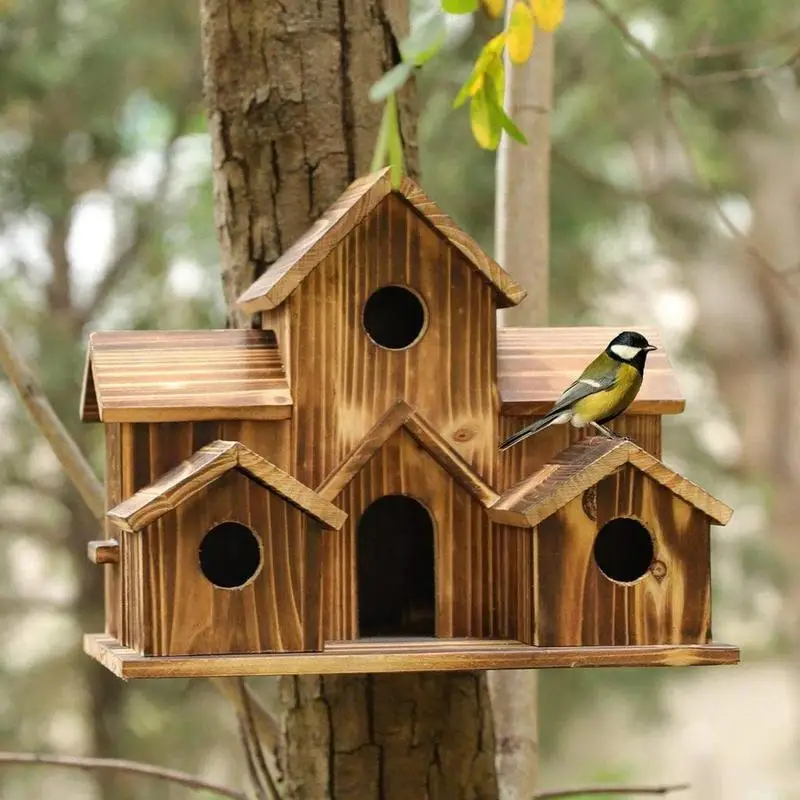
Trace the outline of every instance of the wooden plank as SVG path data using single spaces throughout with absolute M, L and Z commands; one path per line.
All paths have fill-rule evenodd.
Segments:
M 115 564 L 119 563 L 119 542 L 113 539 L 104 539 L 106 540 L 93 541 L 87 542 L 87 556 L 92 563 L 99 564 Z
M 593 519 L 579 496 L 541 524 L 538 529 L 537 633 L 536 642 L 543 646 L 706 644 L 710 638 L 710 537 L 708 517 L 628 463 L 620 471 L 602 480 L 597 487 Z M 654 553 L 651 565 L 641 578 L 631 583 L 615 582 L 602 573 L 592 553 L 598 531 L 611 520 L 628 516 L 642 523 L 651 535 Z
M 158 588 L 155 600 L 150 606 L 146 626 L 153 629 L 153 654 L 158 655 L 177 655 L 298 651 L 319 646 L 318 638 L 306 636 L 305 611 L 314 622 L 319 616 L 318 565 L 310 564 L 306 544 L 305 515 L 292 504 L 248 479 L 242 472 L 231 470 L 159 520 L 160 536 L 153 525 L 141 534 L 152 566 L 151 585 Z M 257 571 L 244 586 L 228 589 L 214 587 L 199 568 L 198 553 L 203 538 L 216 525 L 231 521 L 240 523 L 254 532 L 260 543 L 261 562 Z
M 467 261 L 493 288 L 497 295 L 500 308 L 516 305 L 526 296 L 526 292 L 466 233 L 459 228 L 411 179 L 405 178 L 397 189 L 392 189 L 389 168 L 356 180 L 346 190 L 301 239 L 296 242 L 254 283 L 238 299 L 238 305 L 250 314 L 277 308 L 306 279 L 322 260 L 360 225 L 389 193 L 408 204 L 419 216 L 423 222 L 437 232 L 443 240 L 457 249 Z
M 498 523 L 534 527 L 576 497 L 625 464 L 630 463 L 708 516 L 718 524 L 727 524 L 732 514 L 732 509 L 665 465 L 630 441 L 597 436 L 582 441 L 554 456 L 536 472 L 505 491 L 489 512 L 491 518 Z
M 251 476 L 320 522 L 328 529 L 337 530 L 341 528 L 346 518 L 346 513 L 323 498 L 318 493 L 301 483 L 292 476 L 264 459 L 243 445 L 237 444 L 237 458 L 239 467 Z
M 104 479 L 106 495 L 106 510 L 111 509 L 122 500 L 122 440 L 120 424 L 112 424 L 105 427 L 105 464 Z M 122 583 L 121 568 L 117 566 L 109 566 L 104 571 L 104 596 L 106 632 L 110 635 L 119 637 L 122 614 Z M 116 531 L 110 520 L 106 519 L 104 525 L 105 538 L 109 540 L 115 540 Z
M 452 248 L 402 199 L 392 194 L 320 263 L 288 300 L 291 349 L 283 354 L 293 378 L 294 408 L 290 423 L 297 463 L 289 472 L 308 486 L 319 487 L 348 458 L 386 412 L 401 398 L 410 404 L 487 485 L 493 486 L 496 464 L 498 407 L 494 383 L 496 371 L 496 301 L 492 290 L 458 250 Z M 362 329 L 363 304 L 378 288 L 398 284 L 407 286 L 423 299 L 427 312 L 427 326 L 420 340 L 409 349 L 393 351 L 376 346 Z M 263 326 L 277 326 L 281 321 L 272 310 L 263 314 Z
M 167 677 L 172 678 L 308 674 L 349 674 L 439 671 L 469 671 L 493 669 L 608 667 L 675 667 L 739 664 L 740 654 L 738 647 L 723 644 L 634 646 L 630 647 L 536 647 L 516 643 L 451 640 L 447 648 L 435 647 L 431 640 L 411 647 L 402 642 L 385 643 L 365 641 L 334 647 L 327 645 L 324 651 L 316 653 L 218 656 L 150 657 L 142 656 L 103 634 L 89 634 L 84 637 L 84 650 L 119 677 L 126 679 Z
M 492 582 L 491 528 L 484 506 L 444 469 L 426 448 L 421 447 L 411 433 L 401 426 L 346 485 L 338 500 L 349 516 L 339 535 L 324 538 L 323 597 L 325 639 L 351 639 L 359 635 L 357 624 L 359 603 L 374 602 L 368 597 L 358 598 L 356 553 L 359 522 L 365 510 L 378 499 L 397 494 L 410 496 L 423 505 L 434 521 L 436 630 L 438 636 L 492 636 L 496 619 L 491 612 L 496 585 Z M 376 568 L 383 571 L 384 591 L 405 577 L 392 569 L 392 556 L 387 556 Z M 373 574 L 371 583 L 380 585 Z M 393 552 L 387 543 L 387 553 Z
M 497 384 L 503 414 L 509 416 L 541 415 L 547 412 L 566 388 L 607 345 L 620 329 L 607 327 L 565 327 L 561 328 L 499 328 L 497 336 L 498 359 Z M 685 409 L 685 400 L 659 335 L 655 329 L 641 326 L 640 331 L 659 349 L 649 355 L 641 389 L 629 410 L 630 414 L 678 414 Z
M 193 494 L 205 487 L 208 483 L 236 466 L 238 462 L 238 442 L 217 441 L 203 448 L 148 486 L 141 489 L 107 513 L 108 518 L 123 531 L 138 531 L 168 511 L 174 509 Z M 149 467 L 149 451 L 147 463 Z
M 292 399 L 275 334 L 270 331 L 234 330 L 207 331 L 103 331 L 90 334 L 82 395 L 81 418 L 89 421 L 98 419 L 104 422 L 140 422 L 191 421 L 207 419 L 281 419 L 291 417 Z

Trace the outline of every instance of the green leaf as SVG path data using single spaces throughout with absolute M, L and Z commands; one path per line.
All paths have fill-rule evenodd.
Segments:
M 445 12 L 452 14 L 462 14 L 471 13 L 477 10 L 478 6 L 478 0 L 442 0 L 442 7 Z
M 486 87 L 491 84 L 484 81 L 484 86 L 472 98 L 470 105 L 470 121 L 473 134 L 478 144 L 484 149 L 493 150 L 497 148 L 500 140 L 502 129 L 498 122 L 497 118 L 492 112 L 488 104 Z
M 400 51 L 404 62 L 408 62 L 420 67 L 438 53 L 445 41 L 447 31 L 445 17 L 438 5 L 412 19 L 410 34 L 400 45 Z
M 404 164 L 402 138 L 400 133 L 397 113 L 396 98 L 393 94 L 387 102 L 389 121 L 388 152 L 391 169 L 391 173 L 392 183 L 394 187 L 399 186 L 401 180 L 404 172 Z
M 492 38 L 484 47 L 478 57 L 469 77 L 461 88 L 453 102 L 453 108 L 458 108 L 466 101 L 468 97 L 473 96 L 479 91 L 483 83 L 483 77 L 502 52 L 506 37 L 506 33 L 504 32 Z
M 405 62 L 401 62 L 383 75 L 379 80 L 370 87 L 369 94 L 370 101 L 375 102 L 381 102 L 400 89 L 406 82 L 410 76 L 413 70 L 413 65 Z
M 389 133 L 391 121 L 390 101 L 387 101 L 384 108 L 374 151 L 370 167 L 370 172 L 375 172 L 381 169 L 386 163 L 388 152 Z M 395 95 L 390 95 L 391 99 Z
M 522 144 L 528 145 L 527 138 L 510 117 L 506 113 L 498 96 L 495 83 L 491 81 L 486 81 L 485 88 L 486 100 L 488 112 L 492 119 L 494 125 L 504 130 L 514 139 Z

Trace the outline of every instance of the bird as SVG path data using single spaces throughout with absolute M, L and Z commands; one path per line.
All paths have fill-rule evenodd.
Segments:
M 542 418 L 528 425 L 504 439 L 499 446 L 501 453 L 534 434 L 552 425 L 570 423 L 575 427 L 580 428 L 590 425 L 609 438 L 623 439 L 604 425 L 624 412 L 638 394 L 642 383 L 646 360 L 649 353 L 657 349 L 640 333 L 633 331 L 623 331 L 613 338 L 602 353 L 587 366 L 582 373 L 563 393 L 549 412 Z

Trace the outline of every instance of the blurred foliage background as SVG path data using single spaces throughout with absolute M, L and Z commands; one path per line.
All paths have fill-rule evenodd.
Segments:
M 566 20 L 558 32 L 552 168 L 552 324 L 657 325 L 661 330 L 687 396 L 687 411 L 665 422 L 665 459 L 735 507 L 734 520 L 713 537 L 715 639 L 742 645 L 744 664 L 736 669 L 547 671 L 542 676 L 542 739 L 546 783 L 630 778 L 692 780 L 696 798 L 794 798 L 800 791 L 800 554 L 796 524 L 800 510 L 800 63 L 776 69 L 800 43 L 800 8 L 795 0 L 621 0 L 608 5 L 657 60 L 644 59 L 595 0 L 567 0 Z M 86 333 L 99 328 L 170 328 L 220 326 L 224 321 L 211 208 L 210 150 L 202 104 L 197 6 L 184 0 L 148 4 L 124 0 L 0 0 L 0 318 L 39 375 L 55 408 L 100 471 L 100 431 L 78 424 L 77 411 Z M 119 682 L 80 651 L 80 633 L 102 627 L 99 574 L 84 558 L 95 525 L 6 385 L 0 385 L 0 748 L 135 758 L 238 783 L 242 768 L 231 712 L 204 681 Z M 420 74 L 422 183 L 439 204 L 491 251 L 494 204 L 494 154 L 480 150 L 471 137 L 466 110 L 450 106 L 481 46 L 500 25 L 478 14 Z M 185 790 L 142 779 L 2 766 L 0 792 L 2 798 L 45 797 L 53 790 L 68 798 L 183 798 Z M 253 683 L 269 697 L 267 681 Z

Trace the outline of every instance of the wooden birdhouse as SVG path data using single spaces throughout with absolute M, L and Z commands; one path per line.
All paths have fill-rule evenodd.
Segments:
M 496 311 L 520 302 L 526 293 L 410 180 L 393 189 L 387 170 L 355 182 L 306 235 L 269 268 L 238 300 L 243 309 L 260 315 L 261 330 L 95 332 L 90 336 L 81 404 L 81 419 L 106 426 L 107 539 L 90 544 L 89 554 L 106 572 L 106 631 L 85 636 L 85 650 L 121 677 L 326 673 L 614 665 L 674 665 L 735 663 L 739 649 L 711 642 L 710 525 L 727 523 L 731 510 L 661 463 L 661 415 L 682 412 L 684 402 L 663 348 L 651 356 L 639 397 L 612 426 L 628 439 L 597 438 L 567 426 L 554 426 L 501 454 L 499 440 L 547 411 L 562 391 L 618 331 L 606 328 L 497 328 Z M 642 328 L 649 340 L 660 346 L 656 332 Z

